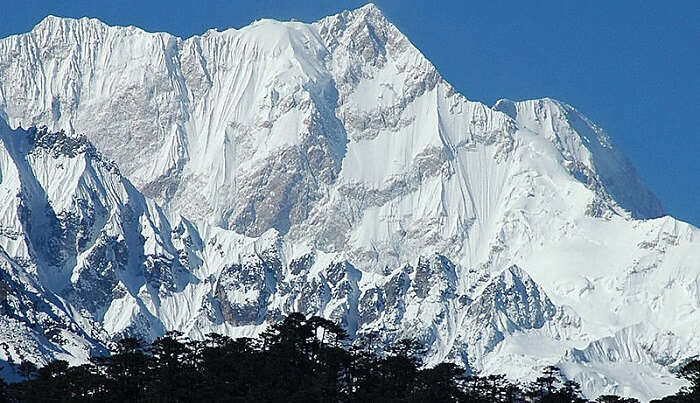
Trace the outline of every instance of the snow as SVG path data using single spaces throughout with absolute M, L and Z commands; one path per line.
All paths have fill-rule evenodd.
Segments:
M 18 313 L 27 301 L 40 301 L 45 308 L 27 311 L 0 336 L 10 347 L 0 359 L 24 354 L 39 363 L 58 356 L 77 361 L 126 334 L 152 339 L 173 328 L 198 338 L 214 330 L 236 337 L 257 335 L 267 323 L 295 310 L 323 315 L 342 323 L 355 335 L 378 330 L 386 344 L 408 335 L 429 345 L 428 363 L 453 360 L 473 370 L 531 379 L 544 365 L 560 365 L 566 376 L 580 382 L 588 396 L 613 392 L 651 400 L 680 386 L 670 372 L 682 360 L 700 353 L 700 230 L 667 216 L 605 131 L 569 105 L 556 100 L 500 101 L 492 107 L 466 99 L 441 78 L 434 66 L 372 4 L 309 24 L 260 20 L 247 27 L 182 39 L 166 33 L 148 33 L 134 27 L 110 27 L 97 20 L 48 17 L 28 33 L 0 39 L 0 115 L 9 127 L 0 127 L 0 243 L 4 275 L 21 286 L 11 298 Z M 67 131 L 68 135 L 40 143 L 24 130 L 34 124 Z M 60 327 L 65 343 L 47 339 L 43 334 Z M 77 140 L 83 132 L 98 149 Z M 25 326 L 40 321 L 37 332 Z

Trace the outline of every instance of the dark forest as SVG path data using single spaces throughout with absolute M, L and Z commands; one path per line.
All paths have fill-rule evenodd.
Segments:
M 452 362 L 425 368 L 421 359 L 424 352 L 420 344 L 412 340 L 401 340 L 388 349 L 379 350 L 369 336 L 350 343 L 346 332 L 334 322 L 314 316 L 309 318 L 297 313 L 270 327 L 258 337 L 234 339 L 211 333 L 203 340 L 191 340 L 176 332 L 170 332 L 149 345 L 137 339 L 125 338 L 117 343 L 113 355 L 106 357 L 93 357 L 89 363 L 70 367 L 67 362 L 58 360 L 39 368 L 27 361 L 19 366 L 19 372 L 25 381 L 1 384 L 1 400 L 7 402 L 364 402 L 586 402 L 577 383 L 563 378 L 557 367 L 547 367 L 537 379 L 528 383 L 515 383 L 500 375 L 467 375 L 464 369 Z M 700 402 L 700 361 L 695 360 L 685 365 L 677 375 L 689 380 L 689 387 L 655 402 Z M 637 402 L 636 399 L 609 395 L 598 397 L 594 402 Z

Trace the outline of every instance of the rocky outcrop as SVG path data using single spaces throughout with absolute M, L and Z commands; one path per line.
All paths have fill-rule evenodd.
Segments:
M 569 105 L 550 99 L 498 102 L 493 108 L 466 99 L 444 80 L 430 63 L 373 4 L 307 24 L 261 20 L 250 26 L 183 39 L 164 33 L 147 33 L 133 27 L 110 27 L 96 20 L 48 17 L 30 32 L 0 40 L 0 117 L 12 127 L 0 127 L 0 250 L 3 254 L 0 287 L 0 360 L 67 358 L 77 362 L 126 334 L 151 339 L 176 329 L 198 338 L 215 331 L 235 337 L 254 335 L 291 312 L 322 315 L 342 324 L 353 338 L 371 337 L 380 348 L 407 336 L 428 345 L 427 363 L 455 360 L 474 372 L 504 372 L 513 377 L 532 377 L 542 366 L 560 363 L 565 375 L 580 380 L 589 396 L 628 380 L 614 365 L 638 369 L 640 387 L 628 393 L 646 399 L 660 395 L 675 361 L 700 351 L 698 305 L 700 266 L 697 228 L 662 215 L 663 209 L 602 129 Z M 633 338 L 623 329 L 637 329 Z

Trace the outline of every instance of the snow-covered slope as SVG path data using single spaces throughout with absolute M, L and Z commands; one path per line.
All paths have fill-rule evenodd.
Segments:
M 353 336 L 374 332 L 388 342 L 408 335 L 430 345 L 429 362 L 453 359 L 473 370 L 530 378 L 544 365 L 558 364 L 592 396 L 607 391 L 648 398 L 668 393 L 680 385 L 669 372 L 682 360 L 700 353 L 700 230 L 664 215 L 660 205 L 603 130 L 569 105 L 550 99 L 517 102 L 502 100 L 492 107 L 468 100 L 443 80 L 435 68 L 372 4 L 309 24 L 263 20 L 238 30 L 213 31 L 184 40 L 165 33 L 148 33 L 133 27 L 110 27 L 96 20 L 48 17 L 30 32 L 0 40 L 0 116 L 9 126 L 2 131 L 1 171 L 3 275 L 10 281 L 12 308 L 1 318 L 25 329 L 2 336 L 13 349 L 0 358 L 18 360 L 21 354 L 40 361 L 61 354 L 79 359 L 126 333 L 152 338 L 172 328 L 197 336 L 216 331 L 234 335 L 254 335 L 269 321 L 293 311 L 321 314 L 342 322 Z M 17 315 L 22 300 L 33 301 L 35 314 Z M 62 340 L 49 339 L 48 328 L 65 329 Z M 40 312 L 50 312 L 42 327 L 31 328 Z M 35 342 L 25 344 L 10 341 L 18 333 Z M 48 130 L 9 129 L 45 125 Z

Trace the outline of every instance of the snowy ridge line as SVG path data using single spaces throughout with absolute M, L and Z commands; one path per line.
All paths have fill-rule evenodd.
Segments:
M 249 26 L 182 39 L 163 33 L 150 34 L 133 27 L 111 27 L 92 19 L 47 18 L 28 33 L 0 39 L 0 116 L 8 126 L 0 129 L 0 246 L 6 255 L 0 283 L 19 291 L 7 294 L 0 318 L 18 332 L 4 334 L 0 359 L 45 361 L 54 357 L 80 361 L 126 334 L 152 339 L 174 328 L 198 338 L 211 331 L 234 336 L 256 335 L 268 323 L 294 311 L 320 315 L 341 323 L 355 338 L 374 331 L 387 343 L 409 335 L 428 345 L 427 363 L 453 360 L 471 371 L 528 379 L 552 363 L 583 385 L 587 397 L 614 392 L 647 400 L 674 392 L 680 385 L 670 372 L 683 360 L 700 352 L 700 252 L 697 228 L 669 217 L 604 131 L 570 105 L 551 99 L 499 102 L 492 107 L 468 100 L 441 77 L 435 68 L 373 4 L 308 23 L 261 20 Z M 48 126 L 37 138 L 18 126 Z

